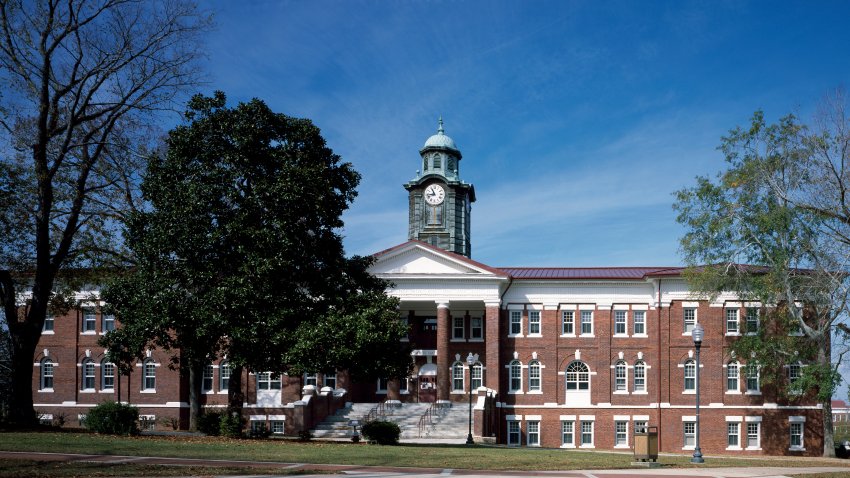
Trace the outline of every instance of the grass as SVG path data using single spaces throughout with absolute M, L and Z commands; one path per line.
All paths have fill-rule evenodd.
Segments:
M 0 433 L 0 450 L 90 454 L 195 458 L 210 460 L 239 460 L 257 462 L 321 463 L 373 466 L 397 466 L 401 464 L 410 467 L 492 470 L 552 470 L 629 468 L 633 459 L 631 453 L 614 453 L 551 449 L 540 449 L 453 445 L 417 445 L 383 446 L 350 443 L 312 442 L 305 443 L 286 440 L 239 440 L 210 437 L 113 437 L 86 433 L 26 432 Z M 725 458 L 710 458 L 710 466 L 850 466 L 850 461 L 838 462 L 834 460 L 765 458 Z M 690 455 L 662 456 L 660 460 L 666 466 L 689 467 Z
M 125 477 L 129 476 L 164 477 L 245 475 L 246 471 L 244 467 L 186 466 L 171 466 L 136 464 L 111 464 L 84 462 L 37 461 L 29 460 L 8 460 L 0 459 L 0 478 L 65 478 L 88 477 Z M 258 467 L 250 469 L 250 475 L 295 475 L 304 474 L 308 471 L 295 471 L 272 467 Z M 309 474 L 318 473 L 310 469 Z

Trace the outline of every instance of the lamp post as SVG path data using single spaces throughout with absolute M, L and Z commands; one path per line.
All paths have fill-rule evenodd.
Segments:
M 472 433 L 472 377 L 473 365 L 477 362 L 478 358 L 478 354 L 474 354 L 474 355 L 470 352 L 467 358 L 467 363 L 469 367 L 470 386 L 469 393 L 469 416 L 468 420 L 469 428 L 466 444 L 470 445 L 474 444 Z
M 704 330 L 702 326 L 697 323 L 692 330 L 692 338 L 695 346 L 696 352 L 695 383 L 696 401 L 695 430 L 695 448 L 691 462 L 694 463 L 705 463 L 701 452 L 700 443 L 700 416 L 699 412 L 700 402 L 700 350 L 704 334 Z

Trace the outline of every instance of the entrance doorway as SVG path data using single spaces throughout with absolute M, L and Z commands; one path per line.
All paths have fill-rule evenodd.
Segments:
M 437 369 L 436 364 L 430 363 L 426 363 L 419 368 L 418 377 L 418 395 L 420 403 L 432 403 L 436 401 L 436 379 Z

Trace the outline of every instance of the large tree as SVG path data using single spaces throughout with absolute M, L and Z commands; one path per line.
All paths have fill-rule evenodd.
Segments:
M 200 411 L 197 399 L 202 366 L 224 353 L 235 368 L 229 390 L 238 394 L 241 368 L 278 373 L 327 372 L 345 368 L 357 376 L 406 376 L 410 363 L 409 351 L 399 341 L 407 333 L 397 315 L 397 301 L 385 295 L 386 284 L 367 273 L 369 258 L 345 257 L 340 234 L 341 216 L 355 197 L 360 175 L 329 148 L 312 122 L 272 112 L 262 101 L 256 99 L 229 109 L 223 92 L 210 97 L 197 96 L 190 102 L 187 122 L 169 133 L 166 154 L 153 156 L 141 188 L 151 210 L 132 215 L 126 237 L 137 266 L 105 289 L 104 298 L 113 306 L 123 327 L 104 338 L 109 348 L 135 349 L 137 356 L 147 344 L 171 349 L 176 362 L 189 373 L 192 425 Z M 234 396 L 231 403 L 241 406 L 243 398 Z
M 137 152 L 151 138 L 147 125 L 158 112 L 175 106 L 175 96 L 198 81 L 199 36 L 210 24 L 192 3 L 179 0 L 0 0 L 0 81 L 3 85 L 0 124 L 0 234 L 0 297 L 12 343 L 13 374 L 9 420 L 14 424 L 27 425 L 35 422 L 32 398 L 33 355 L 48 311 L 57 298 L 57 290 L 70 284 L 69 269 L 94 270 L 115 254 L 118 243 L 116 222 L 136 201 L 135 186 L 142 165 Z
M 843 203 L 845 190 L 831 190 L 829 182 L 837 177 L 846 186 L 847 135 L 839 131 L 810 130 L 792 115 L 769 125 L 758 111 L 747 128 L 734 128 L 722 141 L 721 148 L 728 167 L 714 179 L 698 177 L 696 186 L 678 192 L 675 207 L 679 213 L 678 220 L 687 230 L 680 243 L 690 269 L 688 276 L 694 290 L 702 296 L 712 298 L 729 291 L 741 301 L 761 304 L 761 327 L 733 342 L 733 350 L 751 367 L 757 367 L 763 383 L 792 401 L 814 396 L 823 406 L 824 456 L 834 456 L 831 399 L 840 380 L 839 367 L 846 351 L 848 300 L 850 296 L 850 244 L 841 238 L 848 222 L 835 218 L 847 213 Z M 830 167 L 822 161 L 824 151 L 837 152 L 841 159 Z M 787 368 L 801 364 L 802 376 L 797 380 L 789 380 Z

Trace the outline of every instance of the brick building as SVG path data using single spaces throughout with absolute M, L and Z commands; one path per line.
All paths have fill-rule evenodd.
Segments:
M 700 356 L 700 445 L 705 454 L 821 455 L 822 446 L 822 408 L 808 395 L 787 398 L 775 387 L 761 384 L 757 366 L 731 352 L 730 346 L 739 336 L 759 329 L 762 304 L 741 302 L 724 295 L 711 302 L 693 300 L 679 268 L 645 267 L 601 268 L 496 268 L 471 260 L 471 204 L 476 200 L 474 187 L 460 179 L 461 152 L 443 130 L 442 120 L 437 134 L 430 137 L 420 151 L 422 169 L 404 186 L 409 192 L 409 241 L 376 254 L 372 272 L 394 284 L 388 292 L 401 300 L 400 320 L 407 321 L 414 368 L 408 379 L 352 384 L 344 372 L 275 378 L 268 372 L 245 374 L 245 417 L 252 426 L 266 425 L 275 433 L 295 434 L 309 428 L 347 402 L 428 402 L 464 406 L 474 390 L 474 435 L 510 445 L 560 448 L 630 449 L 635 429 L 658 425 L 660 451 L 681 453 L 693 449 L 695 440 L 696 356 L 691 330 L 698 323 L 706 330 Z M 185 427 L 188 414 L 187 379 L 169 368 L 169 355 L 155 349 L 129 376 L 117 377 L 113 366 L 103 361 L 104 351 L 95 344 L 98 336 L 116 325 L 113 319 L 100 313 L 95 293 L 80 293 L 80 309 L 48 321 L 34 364 L 35 407 L 49 419 L 75 423 L 91 405 L 108 398 L 131 402 L 160 427 L 166 422 Z M 230 370 L 225 357 L 206 367 L 203 402 L 209 408 L 225 406 Z M 786 365 L 788 381 L 798 378 L 802 363 Z

